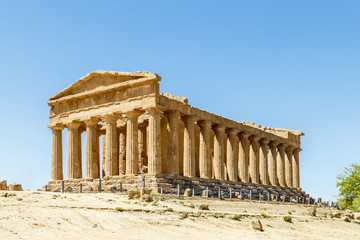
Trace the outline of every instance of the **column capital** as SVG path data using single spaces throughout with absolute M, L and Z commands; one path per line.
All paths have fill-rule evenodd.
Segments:
M 119 117 L 118 115 L 112 114 L 107 114 L 109 115 L 105 115 L 103 118 L 104 121 L 107 122 L 115 122 Z
M 293 149 L 293 151 L 294 153 L 302 151 L 302 149 L 300 148 L 297 148 Z
M 124 114 L 128 117 L 136 117 L 140 116 L 143 112 L 139 110 L 134 110 L 127 112 Z
M 262 144 L 263 144 L 267 145 L 270 141 L 270 140 L 264 138 L 260 139 L 259 143 L 260 142 Z
M 278 145 L 277 148 L 283 150 L 284 150 L 286 146 L 285 145 L 281 143 L 281 144 Z
M 225 125 L 221 124 L 216 124 L 218 125 L 213 125 L 213 129 L 216 131 L 221 132 L 225 132 Z
M 230 128 L 232 129 L 227 129 L 226 132 L 228 135 L 236 135 L 239 131 L 239 130 L 235 128 Z
M 199 126 L 209 128 L 212 126 L 212 122 L 209 120 L 200 120 L 198 123 Z
M 294 147 L 290 145 L 288 146 L 286 146 L 285 151 L 291 151 L 291 153 L 294 149 Z
M 97 125 L 99 121 L 99 119 L 95 118 L 91 118 L 89 119 L 84 121 L 84 123 L 88 126 Z
M 241 132 L 238 134 L 239 138 L 246 139 L 248 139 L 250 135 L 251 134 L 249 134 L 245 132 Z
M 198 117 L 194 115 L 185 115 L 187 116 L 183 116 L 182 119 L 182 120 L 186 122 L 190 121 L 194 122 L 197 121 Z
M 62 124 L 58 124 L 54 126 L 49 126 L 49 128 L 53 131 L 61 131 L 66 127 Z
M 150 114 L 160 113 L 164 112 L 157 107 L 150 107 L 152 108 L 147 108 L 146 111 Z
M 167 117 L 170 118 L 178 118 L 180 116 L 180 112 L 176 110 L 172 110 L 164 112 Z
M 251 142 L 258 141 L 261 139 L 259 137 L 255 135 L 251 135 L 249 138 L 249 139 Z
M 280 144 L 278 142 L 274 141 L 270 141 L 269 144 L 270 147 L 276 147 Z
M 66 124 L 66 127 L 69 129 L 78 129 L 81 125 L 81 123 L 79 122 L 73 122 Z

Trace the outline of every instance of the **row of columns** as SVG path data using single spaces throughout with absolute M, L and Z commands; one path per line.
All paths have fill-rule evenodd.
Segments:
M 147 138 L 142 134 L 138 135 L 138 117 L 144 112 L 140 111 L 133 111 L 126 113 L 126 128 L 118 130 L 116 123 L 118 117 L 114 115 L 108 115 L 103 118 L 106 130 L 105 139 L 106 146 L 104 167 L 105 175 L 112 176 L 122 174 L 130 175 L 139 173 L 139 159 L 144 149 L 139 149 L 139 141 L 146 143 L 148 173 L 156 173 L 181 174 L 188 177 L 215 178 L 215 179 L 257 183 L 292 187 L 299 188 L 299 149 L 242 132 L 233 128 L 228 130 L 223 124 L 214 124 L 208 120 L 200 120 L 193 116 L 181 116 L 179 111 L 171 111 L 163 112 L 157 108 L 151 108 L 146 110 L 149 116 L 147 131 Z M 86 151 L 85 178 L 100 178 L 99 142 L 98 119 L 91 119 L 84 122 L 86 126 Z M 66 125 L 68 132 L 68 178 L 82 178 L 81 159 L 81 138 L 80 123 L 76 122 Z M 62 127 L 53 127 L 52 144 L 52 180 L 62 180 Z M 195 123 L 200 127 L 200 135 L 197 143 L 195 137 Z M 178 130 L 181 119 L 184 125 L 183 133 Z M 211 131 L 214 131 L 213 149 L 211 149 Z M 195 158 L 198 157 L 198 175 Z M 183 141 L 183 149 L 180 149 L 180 141 Z

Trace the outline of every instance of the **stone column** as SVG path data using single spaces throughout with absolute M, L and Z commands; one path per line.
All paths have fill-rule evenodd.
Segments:
M 118 139 L 116 121 L 119 118 L 114 115 L 108 115 L 104 117 L 106 132 L 105 139 L 106 137 L 106 142 L 105 169 L 105 175 L 108 176 L 114 176 L 119 174 L 119 170 L 118 151 L 119 148 L 118 143 Z
M 138 174 L 139 171 L 138 166 L 139 166 L 138 161 L 138 116 L 142 113 L 138 111 L 132 111 L 127 113 L 126 112 L 127 117 L 127 121 L 126 150 L 126 175 L 133 174 Z
M 85 172 L 85 177 L 88 178 L 100 178 L 100 169 L 99 148 L 99 144 L 97 131 L 98 125 L 98 119 L 93 119 L 85 121 L 86 127 L 86 151 Z
M 161 156 L 162 172 L 165 173 L 169 173 L 169 172 L 167 164 L 167 146 L 168 124 L 167 118 L 164 116 L 162 116 L 160 121 L 161 129 Z
M 238 130 L 236 129 L 229 129 L 231 130 L 227 131 L 228 136 L 227 141 L 227 156 L 226 161 L 228 176 L 230 181 L 237 181 L 238 179 L 238 149 L 239 141 L 237 137 Z
M 160 109 L 156 108 L 150 108 L 146 110 L 149 114 L 149 131 L 148 152 L 148 173 L 154 174 L 159 173 L 161 173 L 162 169 L 161 160 L 161 134 L 160 115 L 162 111 Z
M 200 132 L 199 161 L 200 178 L 211 178 L 211 164 L 210 135 L 211 121 L 205 120 L 206 121 L 201 121 L 199 125 L 200 125 L 201 129 Z
M 52 151 L 51 172 L 51 180 L 63 180 L 63 173 L 62 160 L 63 162 L 62 155 L 62 131 L 64 127 L 60 127 L 54 126 L 56 127 L 51 127 L 52 133 Z
M 239 162 L 238 166 L 239 172 L 239 177 L 241 182 L 248 183 L 249 181 L 249 172 L 248 168 L 249 160 L 249 147 L 250 143 L 248 137 L 249 139 L 249 135 L 243 132 L 239 134 Z
M 125 175 L 126 171 L 126 127 L 120 127 L 119 130 L 119 175 Z
M 67 125 L 68 131 L 68 165 L 67 178 L 70 179 L 75 179 L 80 178 L 82 177 L 81 158 L 79 158 L 79 152 L 81 148 L 81 146 L 79 142 L 80 138 L 80 133 L 79 131 L 80 123 L 76 122 Z
M 175 174 L 179 174 L 179 168 L 180 170 L 179 161 L 179 134 L 178 136 L 179 131 L 178 126 L 179 128 L 179 122 L 180 112 L 176 111 L 170 111 L 166 113 L 166 115 L 168 119 L 168 124 L 167 145 L 167 173 Z
M 196 175 L 195 160 L 195 140 L 194 123 L 196 119 L 194 116 L 185 116 L 181 119 L 183 119 L 185 125 L 184 134 L 184 164 L 183 166 L 184 176 L 193 177 L 197 176 Z
M 147 126 L 147 121 L 140 125 L 142 126 L 138 126 L 138 152 L 139 166 L 139 170 L 144 166 L 148 166 L 147 145 L 147 131 L 148 133 Z M 146 170 L 145 168 L 144 173 Z
M 224 180 L 225 179 L 224 172 L 224 138 L 225 126 L 220 124 L 214 126 L 215 135 L 214 140 L 214 174 L 216 179 Z
M 269 180 L 270 184 L 274 186 L 278 185 L 277 176 L 277 165 L 276 161 L 277 157 L 277 148 L 278 143 L 271 141 L 269 144 L 270 149 L 269 158 Z
M 259 178 L 259 142 L 258 144 L 259 138 L 256 136 L 252 136 L 248 139 L 250 140 L 250 144 L 249 163 L 249 169 L 251 181 L 253 183 L 260 183 Z
M 285 152 L 284 154 L 285 147 L 283 144 L 279 144 L 281 145 L 278 145 L 277 164 L 277 172 L 278 182 L 280 186 L 286 186 L 285 177 Z
M 299 152 L 302 150 L 299 148 L 297 148 L 293 150 L 292 174 L 293 174 L 293 187 L 296 188 L 300 188 L 299 170 Z
M 102 177 L 105 177 L 106 175 L 106 171 L 107 173 L 106 168 L 105 160 L 106 156 L 106 133 L 103 134 L 102 143 L 102 164 L 101 162 L 102 170 Z
M 285 179 L 287 187 L 291 187 L 293 186 L 292 177 L 292 172 L 293 152 L 293 147 L 289 146 L 284 150 L 286 151 L 285 160 Z
M 260 142 L 260 148 L 259 163 L 260 181 L 262 184 L 269 185 L 268 168 L 268 145 L 269 141 L 265 139 L 261 139 Z

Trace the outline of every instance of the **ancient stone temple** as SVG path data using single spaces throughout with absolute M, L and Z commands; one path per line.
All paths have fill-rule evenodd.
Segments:
M 265 127 L 248 122 L 237 122 L 189 105 L 186 98 L 159 92 L 160 77 L 154 73 L 140 72 L 128 73 L 124 72 L 96 71 L 90 73 L 62 91 L 51 97 L 48 101 L 50 108 L 50 122 L 48 126 L 52 131 L 51 180 L 47 188 L 57 191 L 63 179 L 66 185 L 75 188 L 80 184 L 95 190 L 101 177 L 104 189 L 118 188 L 120 182 L 129 187 L 140 184 L 142 170 L 146 178 L 146 184 L 157 191 L 161 185 L 167 191 L 173 191 L 177 184 L 194 186 L 198 192 L 206 187 L 262 187 L 270 191 L 291 191 L 295 194 L 305 194 L 300 190 L 299 167 L 300 137 L 304 134 L 298 131 Z M 68 132 L 67 163 L 66 179 L 63 174 L 63 154 L 62 133 L 65 128 Z M 86 149 L 81 149 L 81 135 L 86 131 Z M 85 154 L 85 169 L 82 169 L 82 154 Z M 102 147 L 98 145 L 102 134 Z

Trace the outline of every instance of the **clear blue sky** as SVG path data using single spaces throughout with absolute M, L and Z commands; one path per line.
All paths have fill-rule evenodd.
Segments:
M 301 187 L 313 196 L 331 200 L 337 193 L 335 176 L 351 163 L 359 163 L 360 135 L 359 125 L 360 81 L 360 1 L 266 1 L 49 1 L 0 1 L 0 107 L 1 111 L 0 164 L 0 179 L 7 179 L 9 183 L 15 182 L 22 183 L 25 188 L 36 189 L 47 183 L 50 177 L 51 145 L 51 131 L 47 128 L 49 109 L 47 99 L 93 70 L 144 71 L 155 72 L 162 76 L 161 91 L 187 97 L 191 105 L 240 121 L 250 121 L 266 126 L 299 130 L 306 134 L 302 139 L 302 151 L 300 155 Z M 64 148 L 64 163 L 67 156 Z M 63 133 L 65 143 L 67 134 Z

